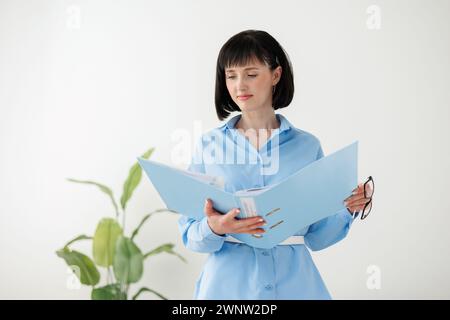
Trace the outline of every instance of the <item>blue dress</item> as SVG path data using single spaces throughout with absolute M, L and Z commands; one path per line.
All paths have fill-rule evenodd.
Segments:
M 222 236 L 215 234 L 208 225 L 206 215 L 200 222 L 180 215 L 178 223 L 184 245 L 193 252 L 208 253 L 208 257 L 203 268 L 196 281 L 193 299 L 221 299 L 225 300 L 252 299 L 332 299 L 313 261 L 309 250 L 315 251 L 324 249 L 338 242 L 346 236 L 354 219 L 346 208 L 328 217 L 298 231 L 295 235 L 304 235 L 305 244 L 287 245 L 279 245 L 271 249 L 259 249 L 240 243 L 224 242 L 226 235 Z M 244 189 L 262 187 L 276 183 L 294 173 L 306 165 L 322 157 L 323 153 L 320 142 L 314 135 L 294 127 L 283 115 L 276 114 L 280 126 L 259 151 L 234 127 L 241 115 L 236 115 L 223 125 L 203 134 L 197 145 L 188 170 L 213 175 L 223 176 L 225 180 L 225 190 L 232 192 Z

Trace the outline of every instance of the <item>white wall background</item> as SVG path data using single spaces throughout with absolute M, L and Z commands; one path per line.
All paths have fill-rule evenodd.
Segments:
M 68 240 L 81 233 L 93 234 L 98 220 L 113 213 L 109 200 L 94 188 L 67 182 L 65 178 L 91 179 L 111 186 L 117 199 L 121 195 L 123 182 L 134 159 L 152 145 L 157 149 L 152 158 L 170 164 L 173 132 L 182 128 L 193 132 L 194 121 L 200 121 L 203 132 L 219 125 L 213 105 L 216 58 L 221 46 L 232 35 L 245 29 L 263 29 L 273 35 L 289 53 L 294 69 L 296 95 L 290 107 L 280 111 L 295 125 L 320 137 L 326 155 L 355 140 L 360 140 L 359 176 L 361 181 L 371 174 L 377 183 L 373 211 L 367 220 L 356 222 L 348 237 L 331 248 L 312 254 L 334 299 L 413 299 L 450 298 L 449 218 L 450 210 L 449 183 L 450 161 L 449 138 L 450 1 L 363 1 L 359 0 L 323 1 L 181 1 L 24 1 L 0 0 L 0 299 L 89 299 L 90 289 L 69 290 L 67 286 L 68 275 L 65 264 L 54 252 Z M 131 291 L 143 286 L 151 287 L 172 299 L 189 299 L 206 256 L 184 249 L 176 224 L 177 217 L 161 213 L 149 221 L 136 240 L 144 252 L 168 241 L 190 262 L 186 265 L 172 255 L 162 254 L 146 261 L 144 277 Z M 145 177 L 129 204 L 126 233 L 139 222 L 143 215 L 163 205 L 149 181 Z M 370 29 L 367 25 L 369 5 L 376 5 L 381 11 L 381 29 Z M 381 288 L 372 290 L 367 286 L 368 268 L 373 265 L 381 270 Z M 89 242 L 80 242 L 72 247 L 91 255 Z M 141 298 L 154 299 L 150 293 Z

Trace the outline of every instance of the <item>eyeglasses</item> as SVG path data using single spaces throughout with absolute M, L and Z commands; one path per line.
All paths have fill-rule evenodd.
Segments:
M 361 216 L 361 220 L 365 219 L 369 214 L 372 208 L 372 198 L 374 191 L 374 181 L 372 177 L 373 176 L 369 176 L 367 180 L 364 184 L 364 197 L 369 199 L 369 200 L 364 206 Z M 357 218 L 360 212 L 356 212 L 354 216 L 355 220 Z

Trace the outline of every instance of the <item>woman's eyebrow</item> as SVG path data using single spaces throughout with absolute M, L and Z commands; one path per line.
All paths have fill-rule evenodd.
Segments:
M 258 70 L 260 68 L 254 67 L 248 67 L 243 70 L 250 70 L 254 69 Z M 233 72 L 236 70 L 232 69 L 228 69 L 224 72 Z

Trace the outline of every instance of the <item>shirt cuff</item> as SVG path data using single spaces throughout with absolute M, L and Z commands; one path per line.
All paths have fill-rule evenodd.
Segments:
M 354 217 L 352 214 L 346 207 L 341 214 L 341 216 L 345 221 L 346 222 L 350 225 L 353 223 L 357 216 L 357 213 Z
M 202 238 L 205 238 L 214 240 L 218 240 L 225 239 L 227 235 L 226 234 L 222 236 L 217 234 L 213 232 L 208 223 L 207 217 L 205 217 L 201 220 L 200 225 L 200 231 Z
M 347 207 L 346 210 L 346 211 L 348 214 L 353 220 L 357 218 L 358 217 L 360 212 L 359 211 L 357 212 L 353 215 L 353 214 L 350 210 L 349 211 Z

